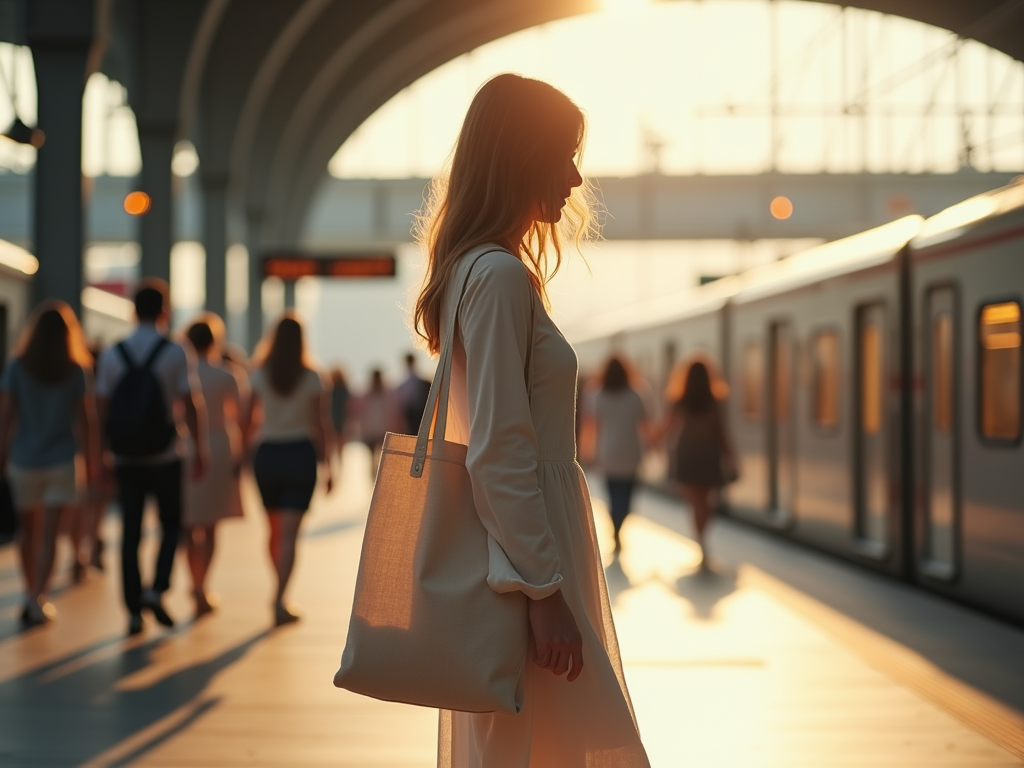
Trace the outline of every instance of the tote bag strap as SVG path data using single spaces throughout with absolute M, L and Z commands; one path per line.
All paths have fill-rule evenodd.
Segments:
M 424 468 L 427 449 L 435 411 L 437 415 L 435 434 L 443 436 L 446 423 L 450 385 L 450 378 L 456 316 L 461 305 L 470 274 L 477 261 L 487 253 L 504 249 L 488 244 L 469 251 L 462 259 L 469 261 L 469 267 L 456 270 L 459 275 L 453 286 L 456 297 L 449 310 L 445 327 L 446 333 L 442 341 L 440 357 L 421 420 L 410 473 L 411 477 L 421 477 Z

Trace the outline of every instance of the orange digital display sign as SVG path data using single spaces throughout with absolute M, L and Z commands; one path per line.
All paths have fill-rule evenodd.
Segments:
M 302 277 L 320 276 L 321 270 L 319 260 L 312 258 L 301 258 L 281 256 L 266 258 L 263 263 L 263 269 L 265 277 L 276 277 L 286 280 L 296 280 Z
M 263 271 L 265 277 L 277 277 L 284 280 L 296 280 L 302 277 L 324 277 L 345 279 L 391 277 L 396 276 L 396 259 L 392 254 L 382 253 L 350 254 L 334 256 L 316 256 L 281 254 L 266 257 L 263 261 Z

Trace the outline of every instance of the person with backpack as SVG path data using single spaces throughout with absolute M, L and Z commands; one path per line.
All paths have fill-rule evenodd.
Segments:
M 129 614 L 129 636 L 142 632 L 142 610 L 147 610 L 162 625 L 173 628 L 174 622 L 162 605 L 162 595 L 169 587 L 172 567 L 181 529 L 184 444 L 179 435 L 185 427 L 196 445 L 190 470 L 194 478 L 203 476 L 207 462 L 207 440 L 204 409 L 194 361 L 183 347 L 169 340 L 165 335 L 170 306 L 168 287 L 163 280 L 148 279 L 141 282 L 134 299 L 138 325 L 132 334 L 103 353 L 98 364 L 96 386 L 105 447 L 112 456 L 123 523 L 121 558 L 124 598 Z M 163 534 L 151 587 L 142 588 L 138 554 L 145 501 L 151 495 L 156 499 Z

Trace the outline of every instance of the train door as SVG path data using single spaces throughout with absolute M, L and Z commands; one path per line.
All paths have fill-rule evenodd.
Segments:
M 769 383 L 768 402 L 769 512 L 780 523 L 790 519 L 794 510 L 796 477 L 793 387 L 794 346 L 791 326 L 783 321 L 771 324 L 769 339 Z
M 949 579 L 954 575 L 956 552 L 956 522 L 958 518 L 957 467 L 958 442 L 955 412 L 959 396 L 956 373 L 959 369 L 956 340 L 958 325 L 954 290 L 949 286 L 930 291 L 927 298 L 926 323 L 928 338 L 924 348 L 925 360 L 925 407 L 923 415 L 924 511 L 923 571 L 930 576 Z
M 882 304 L 876 303 L 859 307 L 856 314 L 856 331 L 857 335 L 855 369 L 856 381 L 855 416 L 855 536 L 857 544 L 866 554 L 881 557 L 889 544 L 889 474 L 888 470 L 889 434 L 886 403 L 888 374 L 886 339 L 886 314 Z

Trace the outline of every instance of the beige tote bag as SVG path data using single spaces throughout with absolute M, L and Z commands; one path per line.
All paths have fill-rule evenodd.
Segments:
M 352 615 L 335 686 L 375 698 L 456 711 L 518 713 L 522 707 L 528 644 L 527 598 L 520 592 L 498 594 L 488 586 L 488 535 L 476 512 L 469 474 L 465 466 L 466 446 L 442 440 L 447 416 L 455 323 L 470 271 L 481 256 L 497 247 L 485 246 L 469 252 L 456 272 L 458 279 L 452 286 L 458 299 L 450 304 L 440 358 L 417 437 L 387 434 L 370 505 L 358 571 Z M 432 416 L 436 413 L 434 436 L 430 438 Z

